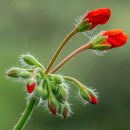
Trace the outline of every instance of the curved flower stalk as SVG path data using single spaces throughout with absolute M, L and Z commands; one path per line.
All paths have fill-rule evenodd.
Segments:
M 36 107 L 40 106 L 41 102 L 44 102 L 46 105 L 48 110 L 54 115 L 56 115 L 65 119 L 66 119 L 70 116 L 71 112 L 70 104 L 68 103 L 69 95 L 68 84 L 70 87 L 73 83 L 77 87 L 80 95 L 81 99 L 85 102 L 93 104 L 98 104 L 98 98 L 95 92 L 91 89 L 81 83 L 81 82 L 74 78 L 69 76 L 62 76 L 58 74 L 55 74 L 60 68 L 74 57 L 84 51 L 88 50 L 95 50 L 102 51 L 107 50 L 125 45 L 127 41 L 128 38 L 126 34 L 120 29 L 113 30 L 103 31 L 97 35 L 88 43 L 80 47 L 69 55 L 64 59 L 56 66 L 51 70 L 51 68 L 61 51 L 68 42 L 73 36 L 79 32 L 89 31 L 99 25 L 102 25 L 108 22 L 109 18 L 110 18 L 111 12 L 109 8 L 101 8 L 88 12 L 80 22 L 74 29 L 63 41 L 53 56 L 52 59 L 48 65 L 46 69 L 45 68 L 36 58 L 29 54 L 22 55 L 20 58 L 21 63 L 22 67 L 21 68 L 17 67 L 13 67 L 13 68 L 7 70 L 6 74 L 10 77 L 14 78 L 15 79 L 23 79 L 20 81 L 25 83 L 25 88 L 27 92 L 27 94 L 30 97 L 26 108 L 23 114 L 13 130 L 22 130 L 31 115 L 31 114 Z
M 62 66 L 68 62 L 77 55 L 84 51 L 86 51 L 88 49 L 96 50 L 101 51 L 108 50 L 113 48 L 120 47 L 126 44 L 126 43 L 128 39 L 127 34 L 125 33 L 120 29 L 114 29 L 116 30 L 112 30 L 104 31 L 95 36 L 89 43 L 87 43 L 74 51 L 64 59 L 57 65 L 51 70 L 51 73 L 54 73 L 59 70 Z
M 71 30 L 73 31 L 69 34 L 68 35 L 63 41 L 60 45 L 59 47 L 52 58 L 46 69 L 46 73 L 48 73 L 50 70 L 56 59 L 64 47 L 67 43 L 73 36 L 79 32 L 89 31 L 96 27 L 96 26 L 101 25 L 102 25 L 108 22 L 109 18 L 110 18 L 111 12 L 109 8 L 99 8 L 101 9 L 93 10 L 91 11 L 86 14 L 81 21 L 74 29 L 75 30 Z

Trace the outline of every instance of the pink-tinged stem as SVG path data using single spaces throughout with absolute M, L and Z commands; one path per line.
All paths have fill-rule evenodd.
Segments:
M 82 46 L 73 52 L 64 59 L 53 69 L 52 69 L 50 73 L 52 74 L 59 70 L 60 68 L 74 57 L 80 53 L 81 52 L 90 48 L 91 47 L 91 43 L 87 43 L 89 44 L 86 44 Z
M 71 30 L 73 31 L 69 34 L 67 36 L 62 42 L 59 47 L 56 51 L 51 60 L 46 69 L 45 73 L 46 73 L 47 75 L 55 61 L 64 47 L 73 36 L 78 32 L 77 28 L 74 28 L 74 30 Z

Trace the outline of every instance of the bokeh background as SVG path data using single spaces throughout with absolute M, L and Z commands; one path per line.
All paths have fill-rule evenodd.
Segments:
M 130 36 L 130 19 L 129 15 L 130 11 L 130 0 L 68 0 L 70 1 L 64 0 L 0 0 L 0 130 L 11 130 L 18 120 L 26 105 L 25 97 L 26 93 L 22 84 L 9 80 L 5 75 L 5 71 L 12 66 L 19 66 L 18 57 L 22 54 L 28 52 L 37 57 L 46 67 L 48 63 L 59 44 L 68 32 L 73 29 L 76 17 L 86 13 L 86 11 L 102 7 L 107 7 L 111 8 L 112 12 L 111 20 L 106 25 L 99 28 L 98 30 L 118 28 L 123 28 Z M 71 96 L 70 102 L 73 104 L 72 107 L 74 114 L 68 120 L 64 120 L 51 115 L 42 107 L 38 108 L 33 114 L 31 119 L 25 128 L 25 130 L 79 130 L 126 130 L 130 129 L 130 46 L 129 41 L 127 45 L 121 48 L 113 49 L 103 56 L 97 56 L 94 52 L 90 51 L 82 53 L 58 71 L 65 75 L 69 75 L 79 79 L 82 83 L 87 84 L 91 87 L 95 87 L 99 93 L 100 101 L 99 105 L 91 105 L 91 104 L 84 106 L 76 97 L 76 93 Z M 87 39 L 84 35 L 80 34 L 70 41 L 69 45 L 67 45 L 56 63 L 59 61 L 73 50 L 87 42 Z

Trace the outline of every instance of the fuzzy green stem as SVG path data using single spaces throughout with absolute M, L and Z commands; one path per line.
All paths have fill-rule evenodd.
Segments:
M 34 109 L 37 102 L 37 98 L 34 96 L 32 96 L 23 114 L 22 113 L 22 117 L 21 117 L 16 125 L 13 130 L 22 130 L 24 126 L 27 122 L 32 113 L 33 109 Z
M 77 28 L 76 28 L 73 30 L 72 31 L 63 41 L 53 56 L 51 60 L 46 69 L 45 73 L 46 73 L 47 75 L 55 61 L 62 50 L 69 40 L 78 32 Z
M 52 93 L 52 92 L 49 80 L 46 76 L 45 79 L 46 80 L 49 93 L 49 97 Z
M 83 88 L 85 86 L 83 84 L 76 79 L 72 77 L 68 76 L 64 76 L 64 79 L 70 82 L 75 84 L 78 88 L 79 89 Z
M 57 65 L 56 64 L 55 68 L 52 69 L 50 73 L 52 74 L 59 70 L 61 67 L 73 58 L 80 53 L 88 49 L 90 49 L 90 48 L 92 44 L 91 43 L 87 43 L 89 44 L 86 44 L 82 46 L 74 51 L 64 59 Z

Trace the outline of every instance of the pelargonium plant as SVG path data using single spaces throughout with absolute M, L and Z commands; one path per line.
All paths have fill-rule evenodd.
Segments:
M 70 105 L 68 101 L 69 95 L 68 97 L 69 93 L 68 87 L 73 85 L 74 84 L 77 88 L 79 92 L 79 94 L 81 98 L 85 103 L 98 104 L 98 98 L 95 92 L 90 88 L 79 81 L 73 77 L 61 75 L 57 73 L 56 72 L 65 64 L 77 55 L 82 52 L 88 50 L 95 50 L 100 52 L 104 51 L 108 51 L 115 48 L 125 45 L 127 41 L 127 35 L 122 31 L 124 30 L 120 29 L 105 30 L 101 32 L 95 36 L 87 43 L 80 47 L 74 51 L 64 59 L 57 65 L 52 69 L 51 69 L 55 61 L 64 47 L 73 36 L 81 32 L 85 32 L 89 33 L 97 26 L 106 24 L 110 18 L 111 12 L 109 8 L 102 8 L 94 10 L 93 10 L 89 12 L 82 17 L 78 23 L 74 28 L 63 41 L 60 45 L 58 49 L 57 49 L 50 62 L 46 68 L 34 57 L 30 54 L 29 53 L 21 55 L 20 59 L 22 66 L 21 68 L 17 67 L 14 67 L 7 70 L 6 74 L 10 77 L 19 81 L 20 81 L 24 82 L 28 97 L 29 97 L 27 101 L 27 106 L 20 119 L 16 125 L 13 130 L 22 130 L 29 118 L 32 113 L 33 110 L 38 107 L 43 103 L 47 106 L 46 108 L 54 115 L 56 115 L 65 119 L 66 119 L 70 116 L 71 112 Z

